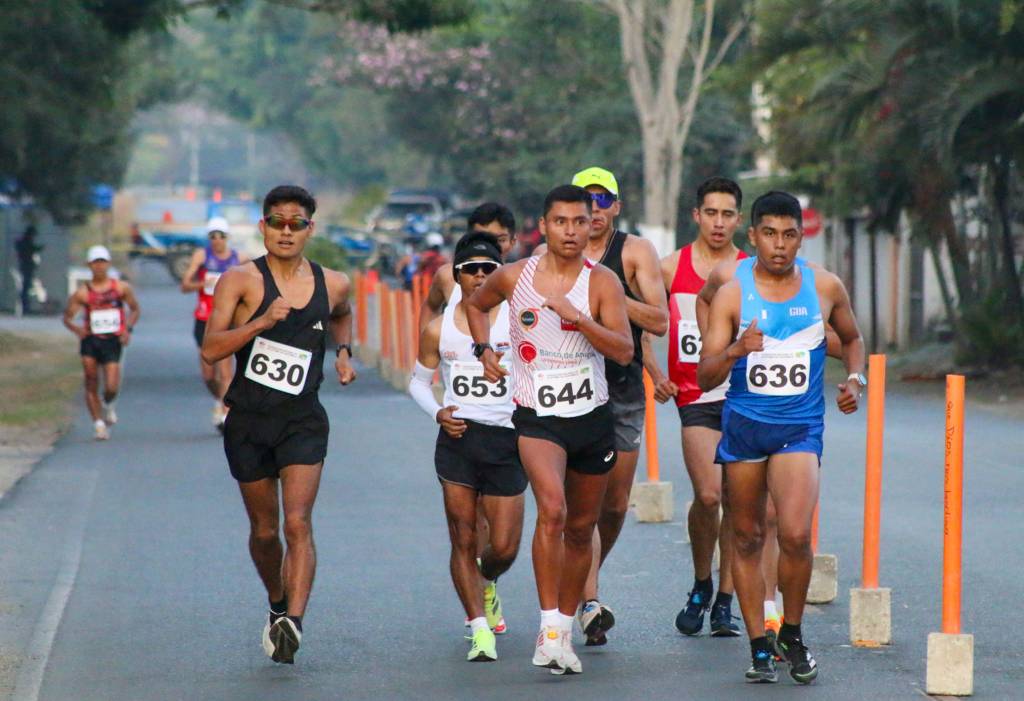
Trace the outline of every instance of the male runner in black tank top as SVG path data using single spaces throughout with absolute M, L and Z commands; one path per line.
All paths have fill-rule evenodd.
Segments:
M 339 346 L 335 367 L 340 384 L 347 385 L 355 379 L 350 346 L 352 327 L 348 276 L 322 268 L 303 257 L 304 246 L 314 232 L 315 199 L 298 186 L 277 186 L 266 195 L 260 227 L 268 255 L 227 271 L 218 283 L 202 349 L 203 360 L 212 363 L 236 353 L 237 370 L 224 401 L 232 408 L 225 423 L 224 446 L 232 474 L 238 482 L 250 521 L 249 551 L 269 596 L 270 608 L 262 639 L 264 650 L 275 662 L 292 663 L 301 640 L 302 619 L 315 574 L 316 558 L 310 520 L 326 452 L 329 424 L 318 395 L 328 331 Z M 279 536 L 278 479 L 283 496 L 286 549 L 283 553 Z
M 666 298 L 661 279 L 658 255 L 651 241 L 615 230 L 615 220 L 621 210 L 618 184 L 613 174 L 602 168 L 592 167 L 575 174 L 573 183 L 589 191 L 593 200 L 593 214 L 591 234 L 584 251 L 585 257 L 599 262 L 616 273 L 625 290 L 627 312 L 634 344 L 634 355 L 630 363 L 624 366 L 609 360 L 605 363 L 609 392 L 609 403 L 614 417 L 617 458 L 610 476 L 595 535 L 593 564 L 585 587 L 580 617 L 581 627 L 587 635 L 587 645 L 604 645 L 607 633 L 615 621 L 612 610 L 598 601 L 598 571 L 614 545 L 624 523 L 638 459 L 645 412 L 641 338 L 644 330 L 662 337 L 667 331 L 669 318 Z

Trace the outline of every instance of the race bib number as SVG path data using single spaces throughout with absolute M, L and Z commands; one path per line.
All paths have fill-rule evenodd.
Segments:
M 293 395 L 298 395 L 303 388 L 312 357 L 311 352 L 268 340 L 256 336 L 245 371 L 245 377 L 261 385 Z
M 810 367 L 810 352 L 803 350 L 794 351 L 766 351 L 749 353 L 747 361 L 747 383 L 750 393 L 774 396 L 791 396 L 803 394 L 807 392 Z
M 218 273 L 207 271 L 204 276 L 203 283 L 203 291 L 205 295 L 212 296 L 214 293 L 217 282 L 221 276 L 221 273 Z
M 96 335 L 117 333 L 120 331 L 122 318 L 120 309 L 114 308 L 107 309 L 91 310 L 89 316 L 91 333 Z
M 596 405 L 592 364 L 588 362 L 575 367 L 536 371 L 534 376 L 535 392 L 535 409 L 538 416 L 554 416 L 582 415 L 592 410 Z
M 474 361 L 453 361 L 451 369 L 452 392 L 461 404 L 481 406 L 503 404 L 509 402 L 509 384 L 510 376 L 504 376 L 496 383 L 490 383 L 485 379 L 483 363 Z
M 678 361 L 684 363 L 695 363 L 699 362 L 702 345 L 702 341 L 697 322 L 693 320 L 680 319 L 677 328 L 677 341 Z

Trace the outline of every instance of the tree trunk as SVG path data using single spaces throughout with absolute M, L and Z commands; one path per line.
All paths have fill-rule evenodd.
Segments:
M 1019 325 L 1024 327 L 1024 298 L 1022 300 L 1021 283 L 1016 264 L 1016 256 L 1011 224 L 1008 209 L 1010 164 L 1004 157 L 993 164 L 994 178 L 993 194 L 999 223 L 1004 277 L 1007 290 L 1007 300 L 1011 317 Z

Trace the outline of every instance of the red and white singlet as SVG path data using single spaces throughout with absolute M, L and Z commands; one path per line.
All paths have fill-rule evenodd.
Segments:
M 106 291 L 100 292 L 93 289 L 90 283 L 86 283 L 88 295 L 88 300 L 85 306 L 85 325 L 91 335 L 103 336 L 108 335 L 121 335 L 125 330 L 125 320 L 123 300 L 123 293 L 117 280 L 111 278 L 110 286 Z
M 514 398 L 517 404 L 535 410 L 539 416 L 571 417 L 584 415 L 608 401 L 608 388 L 605 372 L 605 360 L 573 323 L 562 320 L 554 311 L 543 307 L 545 297 L 535 290 L 533 283 L 540 257 L 533 257 L 528 260 L 519 277 L 510 302 L 510 335 L 513 357 Z M 585 317 L 592 318 L 589 303 L 589 283 L 593 265 L 585 261 L 576 281 L 566 297 Z
M 692 263 L 693 244 L 681 248 L 675 275 L 670 289 L 669 302 L 670 319 L 668 360 L 669 378 L 679 389 L 676 399 L 677 406 L 724 400 L 729 384 L 728 379 L 721 385 L 708 392 L 702 392 L 698 386 L 696 374 L 702 343 L 695 312 L 697 295 L 707 281 L 696 273 Z M 738 251 L 737 260 L 748 257 L 743 251 Z

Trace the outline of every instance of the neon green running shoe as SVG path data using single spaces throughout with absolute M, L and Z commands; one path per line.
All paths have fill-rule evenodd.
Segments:
M 496 640 L 493 632 L 488 629 L 482 628 L 472 635 L 471 639 L 471 646 L 467 656 L 467 661 L 497 661 L 496 644 Z
M 507 626 L 503 614 L 501 600 L 496 589 L 496 582 L 491 582 L 485 588 L 483 594 L 485 614 L 489 626 L 496 635 L 506 634 L 507 630 Z

